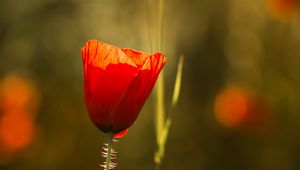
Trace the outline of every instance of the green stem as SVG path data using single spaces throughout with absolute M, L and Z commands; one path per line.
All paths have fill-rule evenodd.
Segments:
M 159 144 L 159 140 L 164 126 L 165 119 L 165 115 L 164 110 L 165 112 L 164 103 L 164 75 L 163 70 L 160 74 L 160 75 L 157 82 L 157 94 L 156 98 L 157 102 L 156 107 L 156 120 L 155 118 L 156 126 L 156 138 L 157 144 Z
M 151 55 L 153 53 L 152 40 L 151 29 L 150 31 L 151 26 L 150 22 L 151 20 L 150 5 L 150 0 L 147 0 L 147 30 L 149 45 Z
M 156 163 L 155 166 L 155 170 L 160 170 L 160 163 Z
M 165 125 L 165 117 L 164 98 L 164 74 L 162 70 L 158 79 L 157 86 L 157 100 L 156 119 L 156 137 L 158 149 L 158 151 L 161 150 L 162 145 L 160 143 L 161 136 Z M 163 35 L 162 37 L 163 31 L 163 24 L 164 4 L 164 0 L 159 0 L 158 9 L 159 7 L 158 22 L 158 50 L 161 51 L 162 51 L 162 45 Z M 161 166 L 162 156 L 156 152 L 154 157 L 155 165 L 155 169 L 158 170 L 159 170 Z
M 108 135 L 107 152 L 106 163 L 105 170 L 109 170 L 110 168 L 111 158 L 111 154 L 113 142 L 113 135 L 112 133 Z
M 162 39 L 163 29 L 163 23 L 164 7 L 164 2 L 163 0 L 159 0 L 159 9 L 158 24 L 158 50 L 161 51 L 162 51 L 162 43 L 163 37 Z

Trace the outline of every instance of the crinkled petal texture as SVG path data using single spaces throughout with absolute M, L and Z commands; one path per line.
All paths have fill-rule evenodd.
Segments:
M 84 91 L 85 103 L 91 120 L 98 128 L 104 132 L 109 132 L 118 133 L 130 127 L 135 121 L 147 98 L 151 92 L 159 74 L 167 59 L 160 53 L 150 55 L 130 49 L 123 49 L 94 40 L 89 40 L 82 49 L 82 56 L 84 71 Z

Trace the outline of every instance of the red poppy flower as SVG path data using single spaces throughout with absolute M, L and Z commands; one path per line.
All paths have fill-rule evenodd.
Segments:
M 151 55 L 130 49 L 123 49 L 95 40 L 89 40 L 81 50 L 84 70 L 84 92 L 85 104 L 92 122 L 102 131 L 106 133 L 111 132 L 115 134 L 128 129 L 135 121 L 147 98 L 151 92 L 160 72 L 166 61 L 166 59 L 163 54 L 159 52 Z

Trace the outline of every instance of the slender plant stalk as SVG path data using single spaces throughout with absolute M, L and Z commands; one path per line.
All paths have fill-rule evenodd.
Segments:
M 159 7 L 158 23 L 158 50 L 160 51 L 162 50 L 162 46 L 163 42 L 162 43 L 163 37 L 163 24 L 164 8 L 164 2 L 163 0 L 159 0 L 159 5 L 158 9 Z
M 156 140 L 158 145 L 159 143 L 158 144 L 164 125 L 165 119 L 164 96 L 164 74 L 163 70 L 160 74 L 160 75 L 157 82 L 157 98 L 156 117 Z M 163 22 L 163 0 L 159 0 L 159 4 L 158 9 L 159 7 L 158 24 L 158 50 L 161 51 L 162 49 L 162 38 L 163 26 L 162 28 Z
M 166 116 L 168 120 L 168 116 L 169 118 L 171 113 L 172 115 L 172 113 L 175 108 L 175 107 L 177 104 L 179 97 L 181 86 L 182 79 L 183 67 L 184 61 L 184 57 L 182 54 L 179 58 L 179 62 L 178 63 L 176 76 L 174 88 L 173 93 L 171 105 L 168 111 L 168 114 Z
M 151 25 L 150 20 L 151 22 L 151 17 L 150 2 L 152 0 L 147 0 L 146 7 L 147 5 L 147 29 L 146 27 L 147 31 L 149 44 L 150 51 L 152 55 L 153 52 L 152 40 L 151 29 Z
M 156 138 L 157 145 L 159 141 L 159 136 L 161 135 L 164 125 L 165 118 L 164 117 L 164 84 L 163 80 L 164 78 L 163 71 L 162 71 L 157 81 L 156 90 L 156 109 L 155 120 Z M 163 7 L 162 9 L 163 0 L 159 0 L 159 14 L 158 21 L 157 26 L 158 24 L 157 30 L 158 34 L 157 41 L 157 46 L 156 46 L 158 51 L 161 51 L 162 45 L 162 19 Z M 152 0 L 147 0 L 147 27 L 148 39 L 151 52 L 152 54 L 153 50 L 152 37 L 150 27 L 151 29 L 151 25 L 150 23 L 152 18 L 151 17 L 151 8 L 150 10 Z
M 157 145 L 159 148 L 160 144 L 160 140 L 165 124 L 165 117 L 164 98 L 164 75 L 163 71 L 162 71 L 158 79 L 157 86 L 157 100 L 156 119 L 156 139 Z M 158 9 L 159 9 L 158 20 L 158 50 L 161 51 L 162 51 L 162 46 L 163 22 L 163 5 L 164 1 L 163 0 L 159 0 L 159 4 Z M 155 165 L 155 169 L 158 170 L 160 169 L 161 161 L 161 157 L 156 155 L 154 157 Z
M 171 117 L 179 98 L 180 88 L 181 88 L 182 74 L 184 58 L 184 56 L 182 55 L 179 60 L 178 65 L 176 77 L 173 94 L 172 101 L 169 111 L 165 115 L 165 119 L 164 126 L 159 139 L 158 142 L 157 150 L 156 150 L 154 159 L 155 161 L 155 166 L 156 170 L 159 170 L 160 168 L 161 162 L 163 161 L 165 152 L 165 147 L 172 121 Z
M 107 151 L 107 154 L 105 166 L 105 170 L 109 170 L 110 168 L 111 160 L 111 156 L 113 141 L 113 135 L 112 133 L 108 135 Z
M 155 118 L 156 126 L 156 141 L 158 145 L 159 143 L 159 139 L 161 135 L 164 125 L 165 119 L 164 110 L 165 112 L 164 103 L 164 77 L 163 72 L 161 72 L 157 82 L 157 91 L 156 102 L 157 100 L 156 109 L 156 120 Z
M 177 104 L 179 96 L 182 78 L 183 58 L 185 57 L 181 56 L 179 61 L 174 89 L 171 105 L 168 115 L 165 111 L 164 98 L 164 75 L 163 70 L 158 79 L 156 89 L 157 94 L 156 99 L 156 115 L 155 119 L 156 135 L 156 140 L 157 148 L 155 152 L 154 158 L 155 166 L 155 170 L 160 170 L 162 162 L 164 157 L 166 141 L 167 140 L 172 121 L 171 120 L 171 113 L 174 109 Z M 158 0 L 158 20 L 157 29 L 158 33 L 157 42 L 158 51 L 162 51 L 163 47 L 163 27 L 164 5 L 164 0 Z M 148 0 L 147 2 L 148 8 L 147 6 L 148 12 L 148 26 L 150 21 L 150 11 L 149 7 L 150 1 Z M 150 45 L 152 47 L 151 39 L 151 35 L 148 27 L 148 33 Z

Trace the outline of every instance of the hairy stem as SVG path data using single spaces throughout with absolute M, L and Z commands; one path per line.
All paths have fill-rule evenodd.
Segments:
M 107 154 L 105 166 L 105 170 L 109 170 L 110 169 L 111 161 L 112 146 L 113 144 L 113 135 L 112 133 L 108 135 L 107 151 Z

